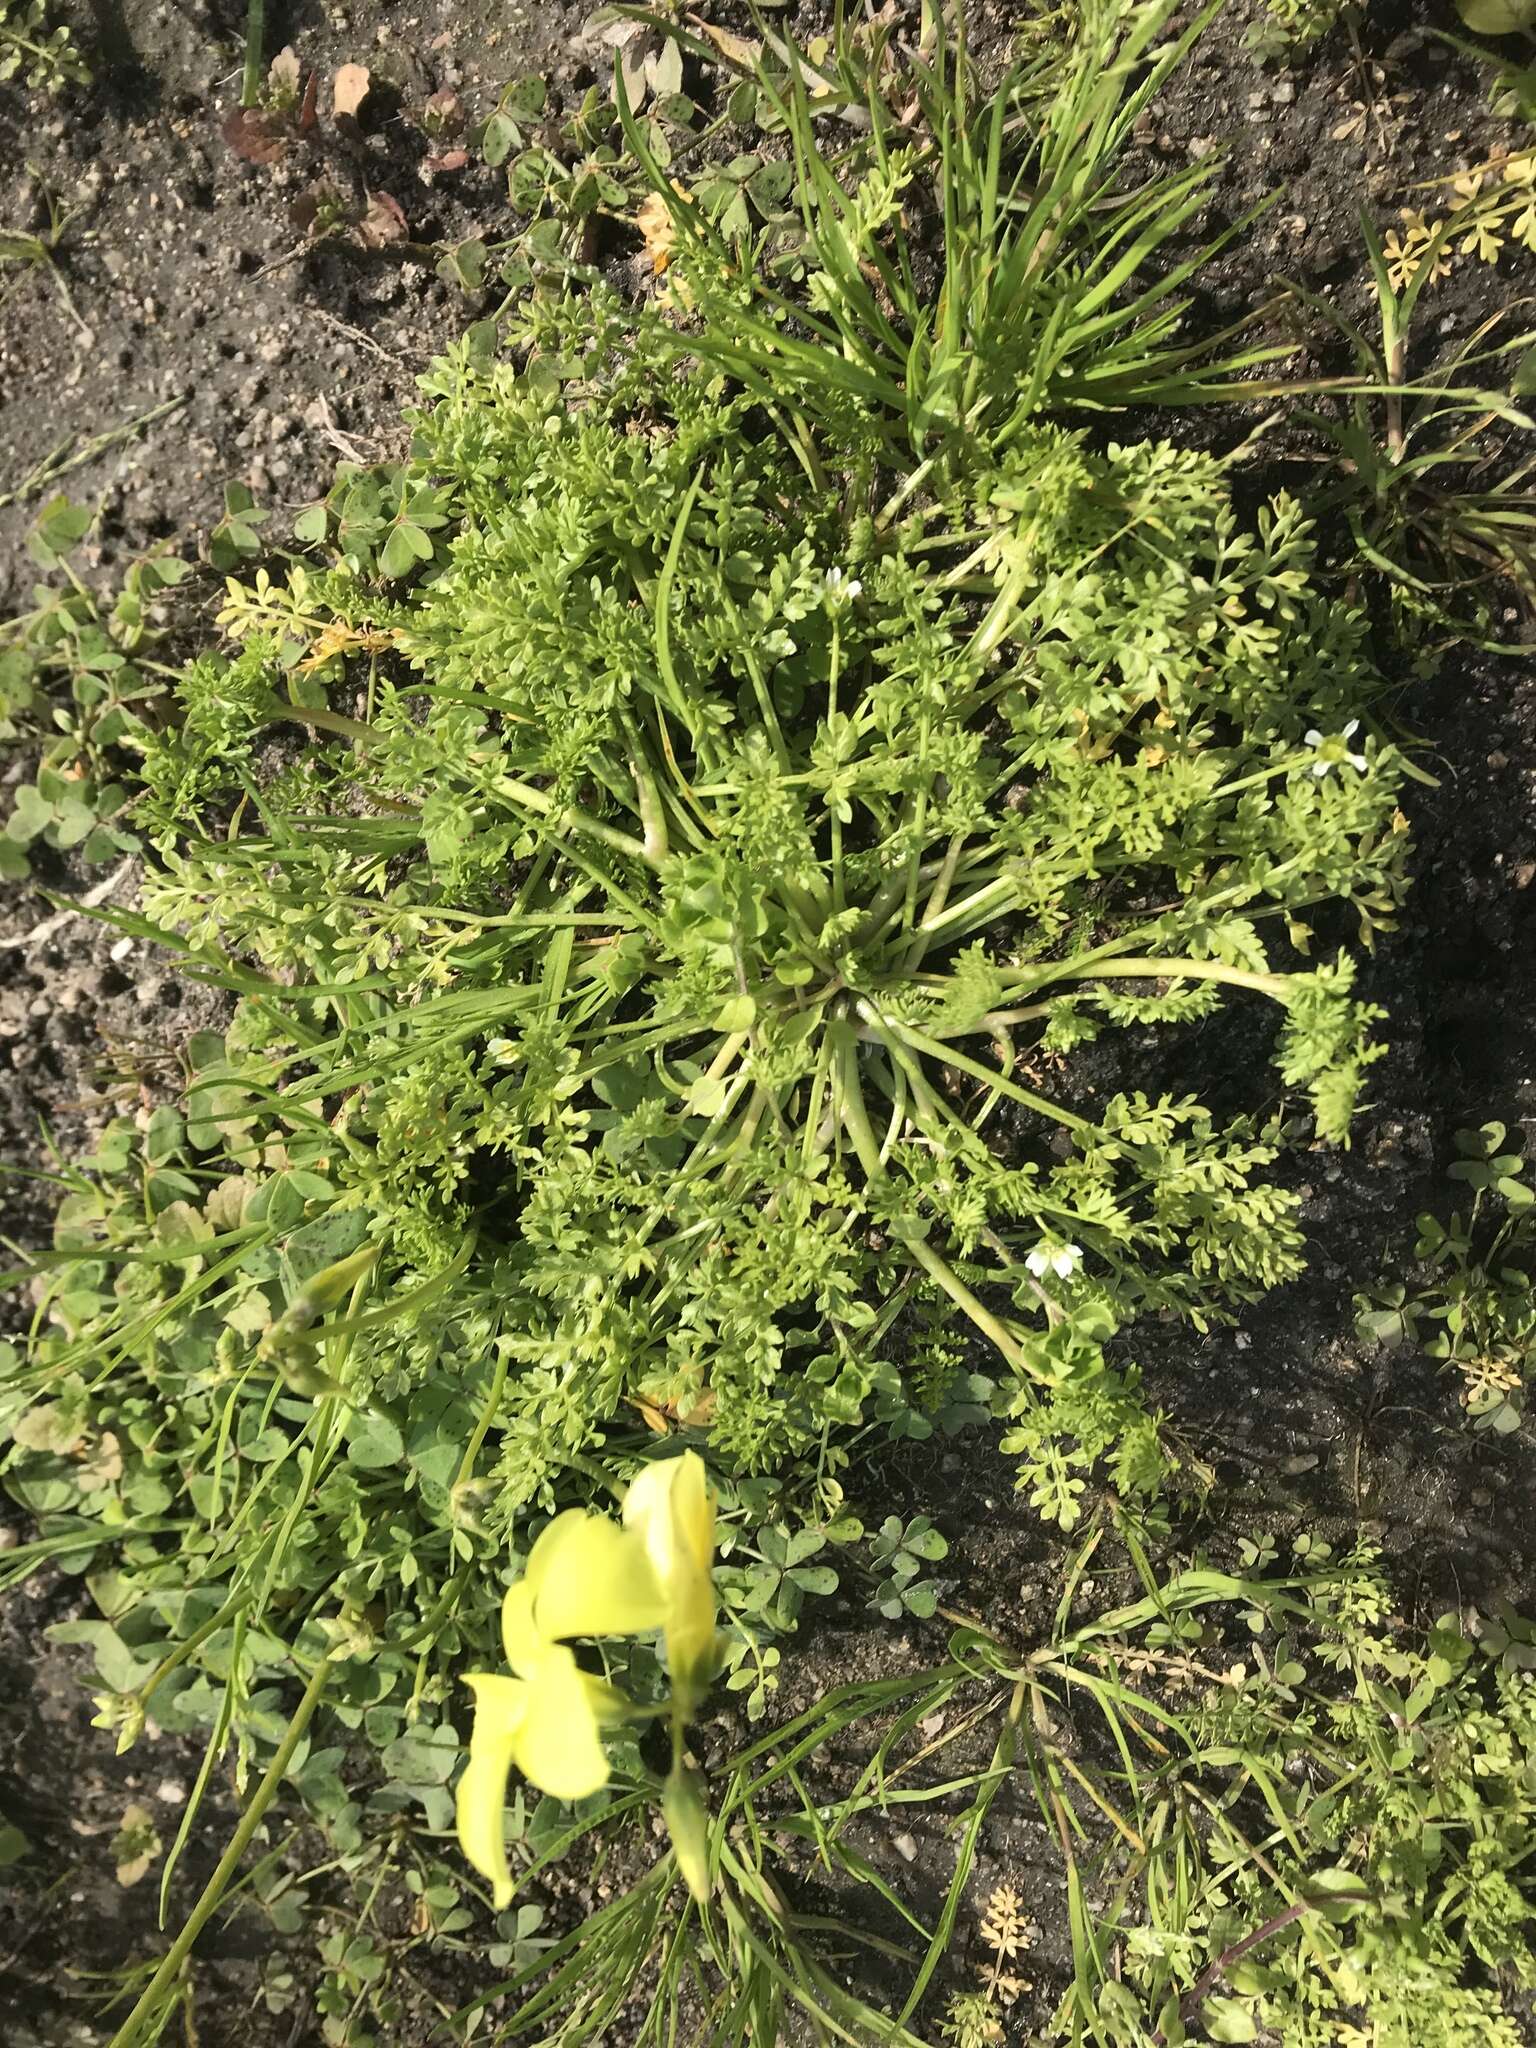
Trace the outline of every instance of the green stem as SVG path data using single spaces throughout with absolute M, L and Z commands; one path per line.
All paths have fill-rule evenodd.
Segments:
M 883 1017 L 869 1004 L 861 1002 L 859 1010 L 879 1036 L 899 1038 L 905 1044 L 981 1081 L 1035 1112 L 1079 1133 L 1092 1130 L 1091 1123 L 1045 1098 L 1016 1084 L 999 1072 L 960 1052 L 951 1044 L 935 1039 L 907 1024 Z
M 991 607 L 974 634 L 967 650 L 969 657 L 978 665 L 987 659 L 1002 643 L 1014 621 L 1020 601 L 1029 579 L 1028 567 L 1019 566 L 1009 572 L 999 589 Z
M 491 1387 L 487 1399 L 466 1446 L 455 1483 L 455 1491 L 472 1478 L 476 1459 L 490 1427 L 499 1410 L 508 1369 L 508 1355 L 506 1349 L 500 1349 L 496 1359 Z
M 761 667 L 748 650 L 743 657 L 766 732 L 781 769 L 787 773 L 792 768 L 792 758 Z
M 628 748 L 627 765 L 635 789 L 637 806 L 643 830 L 643 841 L 647 859 L 657 867 L 669 856 L 669 837 L 665 808 L 657 781 L 645 756 L 640 736 L 635 724 L 621 713 L 620 717 Z
M 274 699 L 271 708 L 263 713 L 259 721 L 261 725 L 293 723 L 356 740 L 377 740 L 383 737 L 376 727 L 323 708 L 294 703 L 290 705 Z
M 145 1682 L 137 1688 L 134 1695 L 141 1707 L 146 1707 L 153 1694 L 166 1678 L 228 1620 L 248 1603 L 250 1594 L 242 1593 L 233 1596 L 186 1639 L 162 1659 Z
M 925 940 L 953 925 L 974 923 L 1001 914 L 1011 907 L 1017 896 L 1017 885 L 1010 877 L 1000 876 L 993 879 L 956 904 L 924 919 L 916 930 Z
M 1158 958 L 1154 956 L 1114 958 L 1087 963 L 1073 963 L 1019 976 L 1033 988 L 1052 981 L 1117 978 L 1197 979 L 1223 983 L 1263 993 L 1284 1004 L 1290 996 L 1288 976 L 1242 969 L 1220 961 Z
M 1014 1370 L 1035 1379 L 1041 1377 L 1031 1370 L 1015 1338 L 964 1283 L 944 1258 L 921 1239 L 907 1238 L 902 1246 L 912 1260 L 944 1291 L 991 1342 Z M 857 1071 L 857 1044 L 847 1026 L 841 1049 L 841 1105 L 843 1120 L 865 1172 L 874 1183 L 888 1178 L 864 1101 Z
M 138 2048 L 145 2038 L 144 2027 L 155 2019 L 162 1998 L 181 1973 L 202 1930 L 217 1909 L 271 1803 L 285 1779 L 294 1754 L 323 1695 L 336 1657 L 334 1651 L 321 1659 L 290 1722 L 281 1743 L 239 1823 L 224 1854 L 173 1945 L 113 2040 L 109 2048 Z
M 1030 1367 L 1016 1340 L 1001 1321 L 989 1311 L 959 1277 L 950 1265 L 924 1241 L 908 1241 L 904 1248 L 913 1259 L 993 1344 L 1014 1370 L 1036 1381 L 1043 1381 L 1045 1377 Z
M 921 965 L 932 939 L 930 924 L 942 915 L 965 842 L 966 834 L 960 831 L 952 836 L 907 956 L 904 966 L 904 973 L 914 974 Z
M 974 1864 L 981 1835 L 989 1810 L 1015 1766 L 1027 1692 L 1027 1681 L 1021 1676 L 1015 1685 L 991 1759 L 969 1811 L 964 1816 L 954 1870 L 930 1945 L 894 2025 L 901 2029 L 920 2004 L 932 1978 L 950 1949 L 959 1910 Z
M 840 911 L 844 905 L 843 860 L 843 827 L 838 811 L 838 800 L 834 792 L 830 807 L 832 889 L 834 910 Z M 841 649 L 839 619 L 833 616 L 830 653 L 828 693 L 828 736 L 835 755 L 838 686 Z
M 259 102 L 265 23 L 265 0 L 248 0 L 246 24 L 246 35 L 240 104 L 243 110 L 254 108 Z
M 594 817 L 579 807 L 558 805 L 544 792 L 516 778 L 498 777 L 493 786 L 499 794 L 557 825 L 579 832 L 631 857 L 656 865 L 644 842 Z

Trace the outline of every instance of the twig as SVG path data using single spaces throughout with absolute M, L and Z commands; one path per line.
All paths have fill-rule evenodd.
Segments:
M 362 330 L 342 320 L 320 307 L 311 307 L 306 310 L 311 316 L 364 347 L 381 359 L 398 367 L 403 366 L 408 359 L 406 352 L 387 349 Z M 419 361 L 426 352 L 414 349 L 409 353 Z
M 71 442 L 68 436 L 14 489 L 0 495 L 0 509 L 36 495 L 63 476 L 82 466 L 142 429 L 157 422 L 186 404 L 191 394 L 184 392 L 146 412 L 101 433 L 71 454 L 66 454 Z
M 1308 1913 L 1337 1902 L 1369 1903 L 1373 1894 L 1362 1892 L 1330 1893 L 1317 1898 L 1303 1897 L 1222 1952 L 1206 1969 L 1179 2002 L 1178 2012 L 1181 2023 L 1190 2020 L 1211 1990 L 1244 1955 Z M 1148 2048 L 1166 2048 L 1167 2038 L 1163 2027 L 1159 2026 Z
M 95 908 L 108 899 L 133 866 L 137 856 L 129 855 L 105 880 L 96 884 L 75 903 L 65 906 L 26 932 L 0 940 L 0 951 L 28 948 L 42 943 L 73 918 Z
M 323 433 L 326 440 L 344 459 L 366 467 L 367 457 L 356 441 L 337 426 L 327 397 L 321 392 L 318 400 L 323 416 Z

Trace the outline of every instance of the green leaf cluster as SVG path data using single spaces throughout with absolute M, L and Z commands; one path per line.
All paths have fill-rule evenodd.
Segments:
M 1536 1302 L 1531 1269 L 1536 1246 L 1536 1198 L 1524 1177 L 1523 1139 L 1497 1120 L 1455 1133 L 1456 1157 L 1447 1176 L 1460 1189 L 1472 1190 L 1471 1208 L 1446 1214 L 1429 1211 L 1418 1217 L 1412 1280 L 1393 1279 L 1355 1297 L 1357 1335 L 1392 1350 L 1415 1348 L 1451 1364 L 1462 1380 L 1462 1399 L 1475 1429 L 1511 1436 L 1521 1424 L 1536 1345 Z
M 432 372 L 413 465 L 382 486 L 432 557 L 405 579 L 346 511 L 324 534 L 332 565 L 230 589 L 234 658 L 197 663 L 180 684 L 182 720 L 150 750 L 142 810 L 162 857 L 144 892 L 149 921 L 240 967 L 235 1040 L 263 1116 L 322 1130 L 340 1206 L 360 1211 L 393 1276 L 440 1271 L 477 1232 L 474 1265 L 501 1275 L 494 1327 L 512 1362 L 497 1415 L 501 1517 L 542 1499 L 630 1400 L 706 1415 L 719 1454 L 755 1470 L 904 1402 L 891 1333 L 912 1301 L 957 1302 L 1012 1368 L 1007 1397 L 1044 1511 L 1068 1518 L 1092 1461 L 1127 1444 L 1118 1482 L 1146 1489 L 1159 1469 L 1128 1370 L 1108 1364 L 1108 1343 L 1146 1308 L 1205 1317 L 1296 1270 L 1293 1203 L 1261 1179 L 1276 1140 L 1260 1123 L 1218 1125 L 1197 1101 L 1119 1092 L 1078 1110 L 1022 1082 L 1040 1048 L 1203 1016 L 1237 991 L 1280 1005 L 1279 1075 L 1311 1096 L 1322 1136 L 1342 1138 L 1369 1046 L 1347 959 L 1290 972 L 1274 964 L 1320 908 L 1350 904 L 1366 936 L 1392 913 L 1404 854 L 1394 750 L 1374 743 L 1369 773 L 1312 774 L 1308 722 L 1338 723 L 1373 687 L 1363 619 L 1317 582 L 1307 522 L 1282 498 L 1242 526 L 1218 462 L 1156 443 L 1103 448 L 1055 427 L 1025 434 L 966 486 L 889 526 L 845 516 L 715 380 L 674 376 L 669 336 L 600 296 L 534 298 L 501 362 L 463 345 Z M 1024 1265 L 1040 1238 L 1080 1245 L 1084 1270 L 1052 1294 Z M 274 769 L 266 733 L 287 722 L 311 734 Z
M 92 511 L 60 495 L 44 506 L 28 537 L 29 552 L 46 576 L 34 586 L 29 607 L 0 622 L 0 746 L 28 752 L 29 778 L 16 782 L 11 810 L 0 833 L 0 878 L 17 879 L 31 872 L 28 849 L 41 844 L 99 863 L 138 844 L 124 822 L 132 790 L 129 772 L 147 742 L 151 722 L 147 708 L 164 690 L 155 655 L 167 629 L 166 597 L 186 576 L 189 564 L 171 553 L 155 552 L 129 564 L 115 590 L 103 595 L 84 580 L 72 560 L 93 525 Z
M 67 85 L 88 83 L 91 75 L 84 58 L 74 47 L 68 25 L 49 26 L 47 0 L 0 0 L 0 82 L 21 77 L 26 84 L 55 95 Z

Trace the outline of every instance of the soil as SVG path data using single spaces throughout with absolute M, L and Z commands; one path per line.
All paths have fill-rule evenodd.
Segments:
M 55 487 L 103 508 L 87 567 L 102 576 L 160 539 L 192 555 L 238 479 L 274 510 L 273 530 L 326 487 L 338 459 L 378 460 L 403 449 L 414 377 L 483 307 L 437 277 L 431 245 L 510 229 L 503 178 L 481 166 L 424 174 L 428 144 L 406 116 L 440 88 L 482 113 L 504 79 L 531 71 L 579 84 L 603 63 L 580 8 L 450 4 L 268 5 L 267 48 L 290 42 L 323 77 L 350 60 L 373 73 L 351 170 L 398 205 L 409 236 L 389 247 L 303 246 L 289 213 L 313 166 L 243 162 L 220 132 L 238 90 L 241 7 L 184 0 L 60 0 L 96 81 L 57 100 L 0 85 L 0 223 L 37 228 L 43 189 L 72 217 L 58 257 L 69 298 L 39 269 L 0 284 L 0 498 L 0 605 L 22 605 L 32 577 L 24 533 Z M 1137 1332 L 1136 1354 L 1185 1445 L 1215 1472 L 1223 1527 L 1375 1534 L 1389 1556 L 1409 1621 L 1455 1606 L 1536 1603 L 1536 1538 L 1529 1515 L 1529 1431 L 1501 1439 L 1468 1430 L 1452 1379 L 1432 1360 L 1359 1342 L 1351 1297 L 1406 1267 L 1418 1212 L 1440 1203 L 1455 1130 L 1496 1117 L 1536 1137 L 1536 680 L 1528 666 L 1462 650 L 1396 705 L 1438 780 L 1411 792 L 1415 883 L 1399 930 L 1382 939 L 1364 991 L 1388 1012 L 1390 1047 L 1350 1152 L 1309 1154 L 1298 1165 L 1313 1256 L 1305 1279 L 1256 1306 L 1235 1330 Z M 1415 183 L 1480 159 L 1512 131 L 1487 111 L 1487 74 L 1435 35 L 1460 26 L 1450 5 L 1374 4 L 1288 66 L 1260 68 L 1242 41 L 1255 5 L 1233 5 L 1137 132 L 1138 160 L 1168 166 L 1229 148 L 1208 220 L 1236 221 L 1278 185 L 1284 196 L 1213 268 L 1199 312 L 1214 324 L 1248 311 L 1286 274 L 1358 312 L 1367 298 L 1356 215 L 1366 206 L 1387 226 Z M 0 1998 L 7 2048 L 108 2040 L 100 1975 L 156 1953 L 154 1880 L 119 1886 L 109 1845 L 127 1803 L 149 1806 L 168 1840 L 198 1758 L 162 1738 L 114 1760 L 90 1724 L 90 1676 L 43 1632 L 90 1609 L 82 1586 L 42 1579 L 0 1605 L 0 1817 L 24 1829 L 33 1853 L 0 1880 Z M 150 951 L 20 885 L 0 903 L 0 1159 L 38 1168 L 41 1120 L 66 1158 L 123 1095 L 169 1085 L 185 1035 L 217 1018 L 216 1002 Z M 885 1457 L 870 1498 L 933 1517 L 951 1540 L 951 1598 L 1025 1636 L 1050 1609 L 1060 1552 L 1013 1496 L 1006 1460 L 942 1440 Z M 206 2048 L 304 2048 L 323 2039 L 306 1999 L 275 2015 L 257 2001 L 251 1925 L 239 1918 L 205 1944 L 197 1981 L 196 2038 Z M 846 1607 L 798 1643 L 784 1711 L 855 1672 L 892 1668 L 937 1646 L 917 1627 L 904 1637 Z M 1252 1109 L 1267 1022 L 1229 1005 L 1206 1031 L 1156 1053 L 1213 1101 Z M 972 1898 L 1006 1875 L 1048 1922 L 1048 1863 L 1025 1812 L 999 1806 Z M 1461 338 L 1526 281 L 1465 262 L 1428 303 L 1432 337 Z M 45 1185 L 10 1181 L 4 1233 L 15 1243 L 44 1239 L 51 1198 Z M 172 1895 L 171 1925 L 219 1850 L 232 1805 L 210 1810 Z M 217 580 L 190 584 L 181 625 L 190 638 L 210 635 Z M 47 457 L 118 437 L 54 484 L 26 486 Z M 1053 1956 L 1047 1932 L 1037 2006 L 1019 2006 L 1015 2039 L 1046 2014 Z M 898 1876 L 907 1856 L 895 1823 L 865 1851 Z M 948 1866 L 945 1842 L 916 1826 L 919 1868 Z M 557 1916 L 591 1903 L 575 1877 L 549 1900 Z M 387 2043 L 431 2038 L 430 2018 L 404 2015 Z M 62 868 L 41 879 L 77 893 L 103 878 Z M 132 863 L 112 876 L 107 902 L 132 901 Z M 178 408 L 130 435 L 117 430 L 171 400 Z

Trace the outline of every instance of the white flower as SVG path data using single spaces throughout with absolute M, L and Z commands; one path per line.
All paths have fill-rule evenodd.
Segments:
M 1041 1279 L 1050 1271 L 1063 1280 L 1069 1279 L 1081 1262 L 1083 1254 L 1077 1244 L 1052 1245 L 1043 1241 L 1027 1255 L 1025 1262 L 1028 1272 Z
M 831 608 L 838 608 L 851 603 L 862 594 L 862 583 L 858 578 L 849 576 L 841 567 L 833 567 L 824 574 L 822 595 L 824 600 Z
M 1312 774 L 1319 779 L 1346 762 L 1362 774 L 1368 771 L 1368 761 L 1363 754 L 1349 751 L 1348 743 L 1358 729 L 1359 719 L 1351 719 L 1337 737 L 1326 737 L 1317 729 L 1311 729 L 1304 736 L 1305 744 L 1317 750 L 1318 757 L 1312 764 Z

